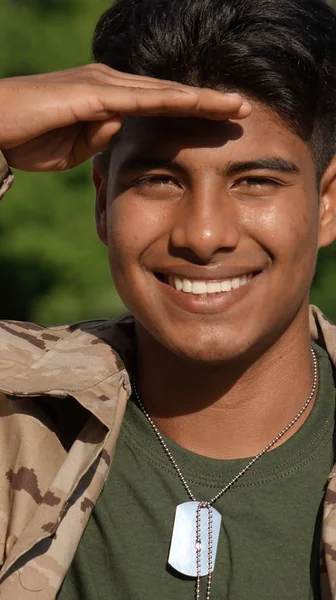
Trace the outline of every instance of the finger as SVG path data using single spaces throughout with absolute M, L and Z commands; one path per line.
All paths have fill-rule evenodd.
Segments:
M 134 82 L 136 87 L 142 83 L 146 83 L 154 85 L 160 84 L 166 87 L 168 86 L 176 88 L 177 87 L 182 89 L 187 88 L 192 88 L 195 86 L 191 86 L 175 81 L 171 80 L 161 79 L 153 77 L 137 75 L 124 72 L 118 71 L 112 68 L 102 64 L 97 64 L 93 65 L 88 65 L 88 67 L 93 66 L 93 73 L 97 66 L 98 68 L 97 72 L 102 75 L 107 77 L 111 81 L 112 79 L 116 80 L 121 79 L 125 85 L 127 81 Z
M 137 89 L 141 88 L 152 89 L 165 89 L 169 88 L 183 92 L 202 95 L 202 97 L 206 96 L 218 98 L 218 95 L 223 96 L 231 96 L 235 95 L 240 98 L 245 105 L 250 108 L 250 104 L 245 100 L 241 94 L 237 93 L 227 93 L 210 88 L 201 88 L 196 86 L 192 86 L 169 80 L 163 80 L 150 77 L 146 77 L 119 72 L 108 68 L 107 72 L 101 72 L 107 83 L 112 83 L 117 86 L 123 86 Z M 112 73 L 112 78 L 109 72 L 110 70 Z
M 160 89 L 172 88 L 175 89 L 188 90 L 190 87 L 174 82 L 170 82 L 153 78 L 148 78 L 125 74 L 113 71 L 111 74 L 104 72 L 92 73 L 94 76 L 94 83 L 99 84 L 103 84 L 117 86 L 121 86 L 137 88 Z
M 112 137 L 120 130 L 122 123 L 121 117 L 114 115 L 113 117 L 103 122 L 94 122 L 84 125 L 69 156 L 68 161 L 67 168 L 72 168 L 84 162 L 97 153 L 101 153 L 109 149 Z
M 227 96 L 231 96 L 235 95 L 241 99 L 244 106 L 244 110 L 250 114 L 252 108 L 250 103 L 244 99 L 242 95 L 236 92 L 233 94 L 215 90 L 212 88 L 201 88 L 197 86 L 193 86 L 174 81 L 142 76 L 120 72 L 105 66 L 104 64 L 100 66 L 105 67 L 102 72 L 111 84 L 111 74 L 115 85 L 120 85 L 121 81 L 122 86 L 138 88 L 142 87 L 150 89 L 171 88 L 174 90 L 179 90 L 183 92 L 196 93 L 204 97 L 205 95 L 218 97 L 218 94 Z
M 195 117 L 201 112 L 200 116 L 211 119 L 222 119 L 226 115 L 231 116 L 235 115 L 236 118 L 243 119 L 250 115 L 252 111 L 252 104 L 239 93 L 226 93 L 208 88 L 189 88 L 196 90 L 198 94 L 198 102 L 194 110 Z
M 97 71 L 110 83 L 120 84 L 120 80 L 123 85 L 137 88 L 143 86 L 140 84 L 148 84 L 143 87 L 148 87 L 157 88 L 161 87 L 177 89 L 184 91 L 198 92 L 204 89 L 209 89 L 212 91 L 217 91 L 210 88 L 202 88 L 186 84 L 176 81 L 165 79 L 160 79 L 152 77 L 136 75 L 119 71 L 102 64 L 94 65 L 92 67 L 102 67 L 101 71 Z
M 88 123 L 85 134 L 83 138 L 83 147 L 87 146 L 88 151 L 91 155 L 108 150 L 111 143 L 111 139 L 120 129 L 122 125 L 122 120 L 120 115 L 116 115 L 102 122 L 96 122 Z
M 115 80 L 114 82 L 114 86 L 127 88 L 131 90 L 156 90 L 178 92 L 192 94 L 193 96 L 198 95 L 200 100 L 200 107 L 195 109 L 204 111 L 204 104 L 210 102 L 214 106 L 218 106 L 218 101 L 221 107 L 219 111 L 220 118 L 222 118 L 222 112 L 223 96 L 229 99 L 233 102 L 237 101 L 243 108 L 241 114 L 243 119 L 243 113 L 246 113 L 246 117 L 251 111 L 251 104 L 238 93 L 227 93 L 209 88 L 200 88 L 189 86 L 185 86 L 177 84 L 173 85 L 169 82 L 152 79 L 152 80 L 141 82 L 134 78 L 121 80 L 122 82 Z M 209 113 L 213 114 L 213 107 Z
M 235 118 L 245 118 L 251 111 L 251 106 L 238 94 L 225 94 L 214 90 L 193 88 L 193 92 L 169 89 L 158 89 L 128 88 L 121 86 L 115 86 L 111 91 L 104 88 L 98 96 L 103 106 L 105 111 L 114 111 L 125 114 L 154 116 L 172 114 L 201 116 L 207 118 L 221 119 L 235 116 Z

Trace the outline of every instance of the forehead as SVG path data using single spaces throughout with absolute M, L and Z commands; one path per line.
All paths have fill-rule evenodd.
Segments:
M 240 121 L 229 120 L 219 121 L 191 118 L 149 117 L 128 117 L 124 119 L 123 126 L 112 145 L 112 170 L 116 171 L 131 159 L 139 157 L 163 158 L 167 160 L 179 158 L 192 166 L 192 163 L 201 163 L 206 166 L 213 162 L 224 162 L 230 160 L 245 160 L 256 159 L 260 156 L 278 156 L 296 163 L 301 170 L 315 170 L 309 146 L 294 133 L 279 117 L 263 106 L 256 104 L 250 116 Z

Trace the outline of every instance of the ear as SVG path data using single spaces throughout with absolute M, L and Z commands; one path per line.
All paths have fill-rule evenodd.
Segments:
M 107 197 L 108 175 L 108 168 L 103 154 L 96 154 L 92 160 L 92 165 L 93 169 L 92 174 L 93 183 L 95 187 L 96 193 L 95 213 L 96 229 L 99 238 L 104 245 L 107 246 L 107 241 L 108 237 L 107 232 L 107 217 L 106 213 L 107 209 Z
M 335 156 L 328 167 L 321 180 L 320 193 L 320 214 L 319 237 L 319 248 L 327 246 L 336 240 L 336 156 Z

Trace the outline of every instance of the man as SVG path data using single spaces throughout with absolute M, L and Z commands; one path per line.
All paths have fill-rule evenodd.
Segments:
M 318 250 L 336 239 L 336 15 L 322 0 L 116 0 L 97 25 L 93 48 L 97 65 L 56 73 L 0 81 L 0 132 L 2 195 L 12 185 L 12 175 L 7 166 L 36 171 L 69 169 L 94 155 L 93 177 L 96 189 L 97 234 L 108 249 L 112 275 L 120 295 L 131 314 L 115 322 L 97 321 L 49 329 L 28 323 L 1 323 L 1 440 L 0 533 L 1 553 L 0 590 L 3 598 L 50 600 L 157 598 L 280 599 L 336 598 L 336 487 L 334 463 L 334 366 L 336 359 L 336 330 L 308 301 Z

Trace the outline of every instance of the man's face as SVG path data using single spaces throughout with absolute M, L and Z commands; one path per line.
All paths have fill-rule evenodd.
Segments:
M 114 143 L 105 203 L 104 192 L 98 199 L 98 233 L 108 247 L 111 270 L 116 287 L 123 301 L 143 329 L 172 352 L 187 359 L 211 363 L 234 359 L 269 346 L 293 323 L 307 313 L 309 288 L 314 274 L 319 238 L 319 202 L 314 163 L 308 147 L 277 118 L 262 106 L 255 106 L 251 116 L 240 122 L 220 122 L 192 119 L 129 118 Z

